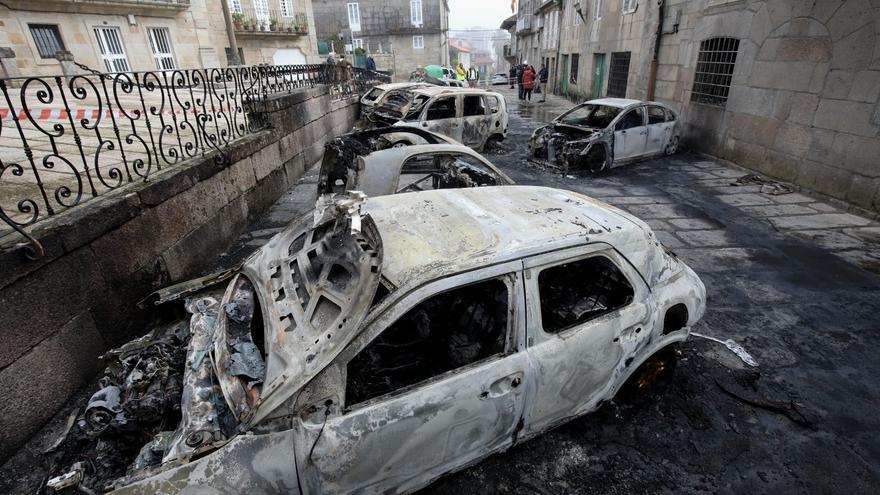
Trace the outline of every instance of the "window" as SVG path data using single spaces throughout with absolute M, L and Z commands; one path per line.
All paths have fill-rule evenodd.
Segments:
M 130 67 L 126 57 L 120 34 L 119 28 L 115 27 L 96 27 L 94 30 L 101 55 L 108 72 L 120 72 L 129 71 Z
M 642 126 L 644 125 L 644 107 L 638 107 L 626 113 L 618 122 L 615 127 L 616 132 Z
M 621 9 L 624 14 L 631 13 L 635 12 L 637 8 L 637 0 L 622 0 L 622 5 Z
M 611 54 L 610 71 L 608 82 L 607 96 L 625 98 L 626 94 L 629 67 L 630 63 L 630 52 L 615 52 Z
M 170 36 L 168 28 L 148 28 L 148 34 L 151 48 L 158 70 L 171 70 L 175 69 L 175 64 L 171 47 Z
M 242 9 L 241 0 L 229 0 L 229 5 L 231 12 L 236 13 L 243 13 Z
M 602 17 L 602 0 L 594 0 L 594 8 L 593 19 L 596 20 L 600 20 Z
M 571 84 L 577 84 L 578 79 L 579 63 L 579 54 L 572 54 L 571 58 L 570 81 Z
M 428 110 L 427 116 L 427 120 L 437 120 L 453 118 L 457 117 L 456 102 L 456 97 L 444 97 L 446 98 L 441 98 L 435 101 Z
M 361 29 L 360 21 L 359 4 L 356 2 L 347 4 L 348 13 L 349 27 L 352 31 L 360 31 Z
M 402 168 L 396 193 L 440 189 L 494 186 L 499 184 L 499 178 L 497 174 L 476 158 L 460 153 L 427 153 L 412 157 L 405 162 Z
M 485 102 L 483 97 L 479 95 L 470 95 L 464 97 L 463 108 L 463 117 L 474 116 L 483 116 L 487 115 Z
M 489 95 L 491 96 L 487 96 L 490 113 L 494 114 L 499 112 L 501 105 L 501 103 L 498 97 Z M 506 79 L 508 77 L 507 74 L 499 74 Z
M 585 104 L 576 107 L 560 117 L 560 121 L 566 124 L 603 129 L 607 127 L 611 122 L 620 112 L 620 108 L 601 105 L 589 104 Z
M 654 124 L 665 123 L 666 121 L 666 113 L 664 109 L 660 107 L 654 106 L 647 106 L 648 125 Z
M 268 30 L 269 26 L 270 16 L 269 8 L 268 4 L 268 0 L 254 0 L 255 15 L 259 25 L 258 30 Z
M 65 49 L 59 30 L 57 25 L 37 24 L 30 24 L 29 27 L 40 57 L 46 59 L 54 59 L 57 51 L 61 51 Z
M 282 17 L 293 17 L 293 10 L 291 2 L 293 0 L 281 0 L 281 13 Z
M 420 383 L 453 370 L 502 354 L 505 349 L 508 326 L 508 286 L 502 279 L 493 279 L 436 295 L 418 304 L 385 330 L 347 364 L 346 404 L 350 406 Z
M 352 40 L 352 45 L 354 49 L 361 48 L 362 50 L 364 46 L 363 39 L 360 38 L 356 38 Z
M 739 43 L 738 39 L 722 37 L 708 39 L 701 42 L 699 50 L 691 99 L 692 102 L 723 107 L 726 103 L 732 79 Z
M 230 47 L 226 47 L 225 52 L 227 61 L 227 65 L 235 65 L 232 59 L 232 52 Z M 243 48 L 238 47 L 238 64 L 245 65 L 245 62 Z
M 411 0 L 410 4 L 411 8 L 411 21 L 413 26 L 417 27 L 421 27 L 423 23 L 422 8 L 422 4 L 421 0 Z
M 413 48 L 416 49 L 424 49 L 424 37 L 420 35 L 418 36 L 413 36 Z
M 542 270 L 538 278 L 540 297 L 542 324 L 545 331 L 549 333 L 556 333 L 628 305 L 633 300 L 634 291 L 624 275 L 611 260 L 603 256 L 596 256 Z

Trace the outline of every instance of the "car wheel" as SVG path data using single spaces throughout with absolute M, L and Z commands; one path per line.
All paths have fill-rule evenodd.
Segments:
M 406 141 L 397 141 L 399 142 L 395 142 L 392 146 L 394 148 L 403 148 L 411 145 L 409 144 L 412 144 Z
M 624 401 L 637 405 L 643 404 L 654 400 L 666 390 L 671 383 L 678 357 L 674 346 L 668 346 L 657 352 L 645 361 L 628 379 L 618 393 L 618 397 Z
M 589 150 L 585 158 L 584 163 L 587 169 L 592 173 L 597 173 L 606 169 L 607 165 L 607 154 L 603 146 L 598 145 Z
M 672 155 L 676 153 L 678 148 L 679 138 L 678 136 L 674 136 L 667 145 L 665 149 L 665 155 Z

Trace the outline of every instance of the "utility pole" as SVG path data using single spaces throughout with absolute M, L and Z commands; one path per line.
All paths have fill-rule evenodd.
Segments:
M 240 61 L 238 55 L 238 48 L 235 36 L 234 27 L 231 13 L 229 7 L 228 0 L 219 0 L 222 6 L 226 28 L 230 48 L 232 65 L 239 65 Z

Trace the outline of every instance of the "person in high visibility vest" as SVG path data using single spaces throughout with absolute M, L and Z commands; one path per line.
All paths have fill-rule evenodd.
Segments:
M 470 87 L 476 87 L 479 77 L 479 73 L 476 67 L 471 66 L 467 72 L 467 79 Z
M 456 79 L 460 81 L 465 81 L 466 79 L 467 73 L 465 69 L 461 63 L 459 63 L 457 68 L 456 69 Z

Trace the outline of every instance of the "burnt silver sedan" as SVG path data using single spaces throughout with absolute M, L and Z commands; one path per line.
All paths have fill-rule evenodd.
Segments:
M 618 98 L 606 98 L 588 101 L 567 111 L 548 124 L 535 130 L 530 140 L 530 154 L 533 159 L 545 161 L 566 171 L 579 169 L 597 172 L 627 163 L 663 154 L 672 155 L 678 150 L 680 135 L 678 116 L 674 110 L 660 103 Z

